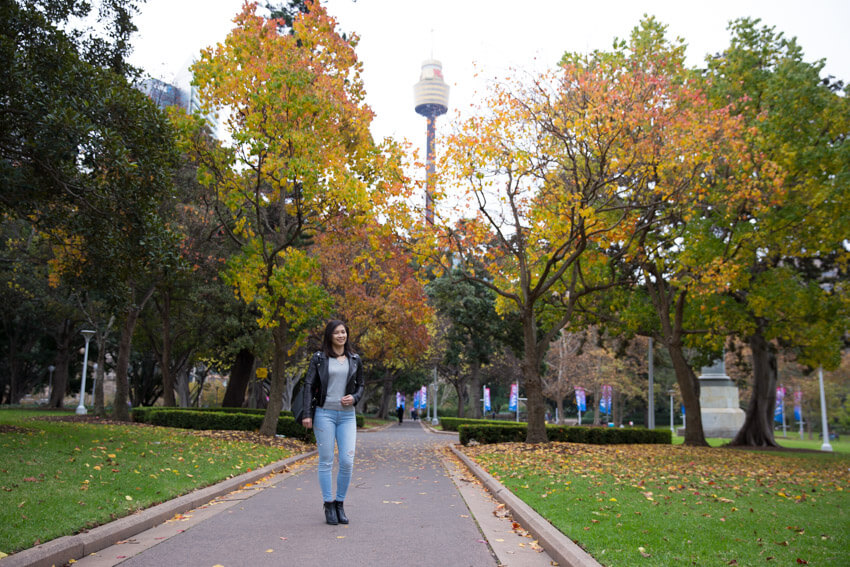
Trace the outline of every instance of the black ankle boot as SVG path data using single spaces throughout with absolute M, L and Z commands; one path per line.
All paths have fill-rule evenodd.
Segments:
M 335 506 L 338 523 L 343 524 L 348 524 L 349 520 L 345 514 L 342 501 L 335 501 Z
M 324 510 L 326 518 L 326 523 L 332 525 L 336 525 L 339 523 L 338 518 L 337 508 L 334 502 L 324 502 Z

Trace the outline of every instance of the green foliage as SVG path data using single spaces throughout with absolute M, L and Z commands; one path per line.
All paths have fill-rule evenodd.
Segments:
M 425 291 L 436 311 L 446 319 L 449 325 L 445 338 L 445 350 L 444 359 L 447 364 L 457 366 L 463 361 L 485 364 L 489 362 L 491 357 L 499 348 L 505 334 L 504 324 L 496 312 L 496 293 L 489 288 L 474 280 L 468 280 L 460 269 L 433 280 L 426 285 Z
M 126 19 L 133 10 L 133 2 L 110 2 L 104 12 L 114 18 L 106 23 L 112 43 L 72 36 L 63 31 L 63 18 L 88 12 L 88 4 L 68 1 L 59 9 L 41 11 L 35 4 L 8 2 L 0 11 L 0 53 L 5 71 L 0 82 L 0 99 L 4 108 L 15 111 L 0 113 L 0 180 L 5 188 L 0 197 L 0 206 L 51 234 L 55 245 L 53 271 L 81 287 L 105 289 L 120 297 L 129 278 L 159 270 L 164 265 L 176 266 L 170 258 L 176 242 L 157 213 L 158 203 L 169 194 L 174 156 L 173 134 L 165 117 L 146 96 L 132 87 L 127 78 L 132 69 L 121 63 L 133 25 Z
M 765 156 L 781 184 L 759 184 L 748 200 L 738 203 L 737 221 L 731 238 L 738 252 L 736 260 L 749 271 L 749 286 L 729 290 L 737 305 L 728 304 L 745 316 L 728 317 L 730 309 L 721 310 L 726 328 L 742 336 L 758 332 L 797 352 L 803 363 L 835 368 L 848 320 L 846 280 L 846 235 L 850 230 L 848 182 L 850 178 L 850 100 L 838 92 L 841 84 L 820 76 L 825 62 L 805 62 L 803 48 L 780 32 L 753 19 L 740 19 L 729 24 L 732 35 L 729 49 L 708 60 L 707 76 L 711 81 L 710 93 L 717 104 L 729 104 L 750 128 L 747 143 L 750 154 Z

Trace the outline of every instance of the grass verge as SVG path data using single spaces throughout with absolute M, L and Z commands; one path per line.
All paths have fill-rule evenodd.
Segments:
M 822 446 L 822 440 L 818 439 L 800 439 L 799 436 L 793 436 L 783 437 L 777 434 L 774 439 L 783 449 L 804 449 L 814 451 L 820 451 Z M 832 452 L 839 453 L 850 454 L 850 441 L 842 439 L 843 440 L 831 441 Z M 707 438 L 706 440 L 711 447 L 721 447 L 729 443 L 731 439 L 721 438 Z M 684 437 L 678 436 L 672 436 L 673 445 L 682 445 L 684 441 Z
M 850 456 L 835 453 L 746 451 L 737 449 L 649 445 L 594 446 L 563 443 L 532 445 L 518 443 L 464 447 L 464 451 L 550 522 L 606 566 L 677 565 L 799 565 L 846 566 L 850 541 Z
M 10 554 L 61 536 L 74 534 L 195 490 L 308 450 L 310 446 L 295 440 L 277 438 L 270 440 L 249 432 L 215 432 L 191 431 L 129 424 L 95 423 L 65 413 L 0 409 L 0 552 Z

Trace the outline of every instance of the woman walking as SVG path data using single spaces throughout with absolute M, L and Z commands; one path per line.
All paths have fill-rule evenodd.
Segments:
M 356 424 L 355 407 L 364 393 L 361 358 L 351 350 L 348 339 L 350 331 L 344 322 L 335 319 L 328 322 L 324 331 L 321 350 L 312 356 L 305 379 L 303 391 L 303 407 L 310 410 L 302 421 L 304 427 L 314 429 L 319 454 L 318 477 L 323 498 L 326 523 L 333 525 L 349 523 L 343 505 L 352 474 L 356 440 Z M 335 497 L 332 490 L 332 474 L 335 443 L 338 451 L 338 469 Z

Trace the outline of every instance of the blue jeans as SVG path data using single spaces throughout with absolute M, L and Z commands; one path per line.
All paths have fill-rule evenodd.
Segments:
M 356 435 L 356 416 L 354 411 L 335 411 L 317 407 L 315 413 L 313 424 L 314 433 L 316 438 L 319 458 L 318 469 L 318 478 L 324 502 L 339 501 L 344 501 L 351 478 L 355 453 Z M 332 474 L 335 444 L 338 449 L 338 466 L 336 497 L 332 497 Z

